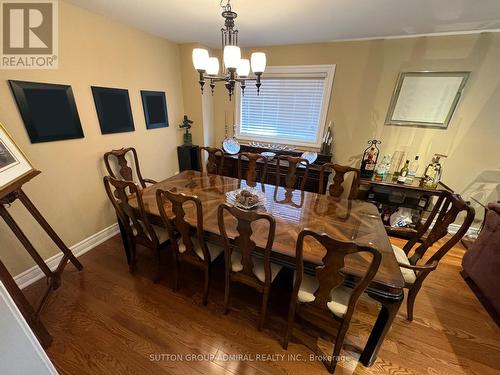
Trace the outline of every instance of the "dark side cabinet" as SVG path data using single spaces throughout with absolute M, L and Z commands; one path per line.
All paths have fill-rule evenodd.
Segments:
M 179 167 L 179 172 L 186 170 L 199 170 L 198 156 L 198 152 L 199 146 L 193 145 L 189 146 L 185 145 L 177 146 L 178 159 Z

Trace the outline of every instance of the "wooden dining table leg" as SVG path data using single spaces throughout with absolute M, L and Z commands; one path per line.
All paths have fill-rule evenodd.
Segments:
M 376 359 L 380 348 L 391 326 L 393 321 L 396 316 L 404 298 L 404 293 L 402 292 L 399 299 L 390 299 L 369 293 L 368 295 L 382 304 L 382 306 L 374 326 L 363 351 L 360 357 L 360 361 L 364 366 L 368 367 L 372 366 Z

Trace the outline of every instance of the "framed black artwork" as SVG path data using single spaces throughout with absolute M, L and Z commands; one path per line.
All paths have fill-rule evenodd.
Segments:
M 108 134 L 135 131 L 132 115 L 129 94 L 127 89 L 108 88 L 92 86 L 92 92 L 94 100 L 102 134 Z
M 71 86 L 67 85 L 41 83 L 9 80 L 10 86 L 31 142 L 36 143 L 69 139 L 83 138 L 84 135 L 76 105 L 72 91 Z
M 151 129 L 167 127 L 169 126 L 168 118 L 168 114 L 166 102 L 165 92 L 157 91 L 149 91 L 141 90 L 141 95 L 147 129 Z

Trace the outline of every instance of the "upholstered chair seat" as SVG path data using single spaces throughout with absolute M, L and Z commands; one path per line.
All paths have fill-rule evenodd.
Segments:
M 327 303 L 327 307 L 332 313 L 341 318 L 344 316 L 347 310 L 352 290 L 353 289 L 343 286 L 338 286 L 340 287 L 333 288 L 330 295 L 330 302 Z M 312 302 L 317 298 L 313 295 L 319 287 L 319 283 L 316 277 L 310 275 L 304 274 L 303 277 L 298 294 L 298 302 L 308 303 Z M 294 272 L 294 283 L 296 277 Z
M 151 226 L 155 232 L 156 235 L 160 244 L 162 244 L 168 240 L 169 238 L 168 230 L 166 228 L 159 226 L 151 224 Z M 151 239 L 147 231 L 143 222 L 139 220 L 139 222 L 143 228 L 143 229 L 147 236 Z M 134 227 L 132 227 L 133 234 L 137 236 L 137 229 Z
M 263 259 L 253 256 L 252 255 L 253 268 L 253 272 L 258 279 L 262 282 L 265 282 L 265 278 L 264 263 Z M 231 255 L 231 263 L 233 272 L 239 272 L 243 270 L 243 266 L 241 262 L 242 258 L 240 253 L 234 250 Z M 272 283 L 282 268 L 282 266 L 272 263 L 270 263 L 271 273 L 271 281 Z
M 400 264 L 410 265 L 409 259 L 408 258 L 404 251 L 400 248 L 394 245 L 392 245 L 393 251 L 397 260 Z M 407 268 L 400 267 L 403 277 L 406 283 L 407 284 L 412 285 L 414 284 L 416 280 L 416 276 L 415 271 Z
M 224 250 L 222 246 L 219 246 L 211 244 L 207 244 L 208 252 L 209 250 L 210 258 L 211 262 L 213 262 Z M 198 241 L 195 237 L 191 237 L 191 241 L 193 242 L 194 248 L 195 253 L 203 260 L 205 260 L 203 252 L 200 245 Z M 184 243 L 182 242 L 182 238 L 179 238 L 178 243 L 178 249 L 180 253 L 184 253 L 186 251 L 186 247 Z

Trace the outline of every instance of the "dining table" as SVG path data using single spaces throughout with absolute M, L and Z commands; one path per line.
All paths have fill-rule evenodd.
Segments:
M 296 268 L 295 251 L 298 234 L 306 228 L 319 233 L 327 233 L 330 237 L 343 241 L 351 241 L 362 246 L 370 246 L 382 253 L 381 262 L 377 272 L 364 293 L 381 304 L 381 308 L 360 357 L 360 362 L 367 367 L 372 365 L 404 298 L 404 280 L 391 246 L 387 233 L 376 206 L 366 201 L 341 199 L 325 195 L 271 185 L 257 183 L 256 186 L 248 187 L 245 180 L 190 170 L 186 170 L 145 188 L 141 192 L 145 211 L 151 223 L 157 225 L 164 225 L 159 212 L 156 199 L 156 190 L 161 189 L 197 196 L 202 202 L 204 235 L 208 243 L 222 244 L 217 218 L 218 207 L 226 201 L 226 193 L 243 188 L 250 188 L 262 192 L 262 203 L 254 210 L 272 215 L 276 221 L 276 231 L 272 249 L 271 261 L 291 269 Z M 365 254 L 360 253 L 348 257 L 342 270 L 345 277 L 345 285 L 352 287 L 364 273 L 371 259 Z M 314 274 L 315 268 L 321 265 L 326 252 L 318 243 L 311 242 L 304 245 L 304 272 Z M 252 224 L 253 236 L 258 251 L 263 251 L 267 238 L 266 224 L 264 220 Z M 186 208 L 185 220 L 195 228 L 197 222 L 194 208 Z M 126 254 L 130 263 L 130 257 L 127 235 L 121 223 L 119 223 Z M 229 238 L 237 237 L 236 222 L 226 224 Z M 131 196 L 128 203 L 135 209 L 139 210 L 136 197 Z

